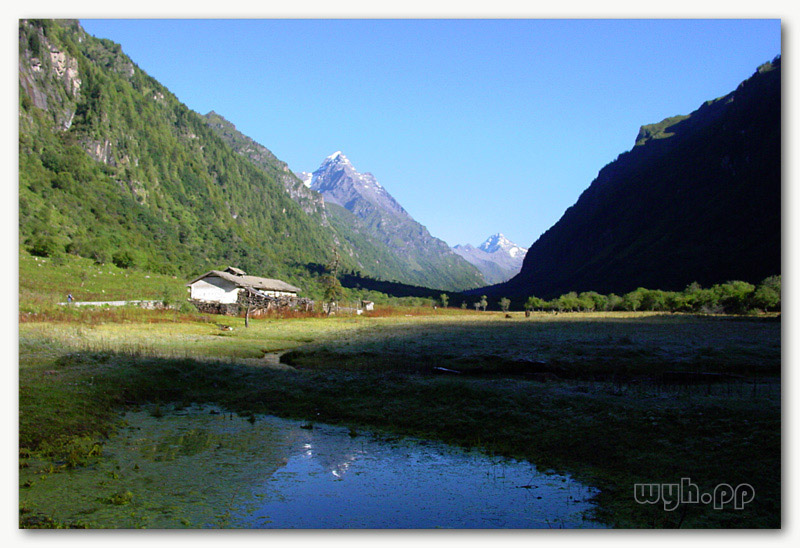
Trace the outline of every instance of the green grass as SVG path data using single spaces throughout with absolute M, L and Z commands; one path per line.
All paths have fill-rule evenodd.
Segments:
M 46 258 L 33 256 L 24 251 L 19 252 L 19 282 L 20 314 L 31 314 L 54 310 L 56 303 L 67 301 L 67 295 L 71 293 L 76 301 L 155 300 L 164 300 L 175 302 L 186 300 L 188 292 L 185 286 L 187 280 L 178 277 L 158 274 L 132 269 L 121 269 L 112 264 L 95 264 L 92 260 L 70 255 L 64 255 L 59 258 Z
M 171 312 L 136 310 L 135 318 L 121 321 L 105 321 L 93 324 L 69 322 L 27 322 L 20 324 L 20 345 L 37 341 L 45 341 L 66 351 L 81 351 L 122 352 L 152 356 L 212 358 L 221 359 L 262 358 L 265 353 L 290 349 L 314 341 L 335 339 L 341 333 L 362 330 L 365 322 L 347 318 L 326 319 L 322 318 L 291 319 L 287 320 L 271 319 L 251 320 L 250 328 L 244 328 L 244 318 L 212 315 L 183 315 Z M 223 330 L 220 326 L 229 326 L 233 330 Z

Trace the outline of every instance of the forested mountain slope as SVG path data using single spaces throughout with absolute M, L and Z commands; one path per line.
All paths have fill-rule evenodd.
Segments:
M 321 226 L 289 197 L 278 177 L 283 170 L 260 168 L 233 151 L 198 114 L 188 109 L 162 85 L 139 69 L 112 41 L 92 38 L 75 21 L 21 20 L 19 26 L 19 234 L 21 247 L 38 254 L 72 253 L 122 265 L 134 265 L 164 273 L 198 273 L 212 265 L 233 264 L 261 276 L 286 276 L 295 280 L 305 274 L 302 264 L 326 263 L 335 244 L 331 231 Z M 352 266 L 344 255 L 344 267 Z
M 330 224 L 322 198 L 308 188 L 266 148 L 235 131 L 234 127 L 214 112 L 203 117 L 187 108 L 166 88 L 135 65 L 114 42 L 89 36 L 75 20 L 21 20 L 19 26 L 19 235 L 21 248 L 40 255 L 74 254 L 127 267 L 136 266 L 155 272 L 188 275 L 229 263 L 261 276 L 283 277 L 298 285 L 315 270 L 307 265 L 326 264 L 337 247 L 343 268 L 372 276 L 455 289 L 480 285 L 477 280 L 462 281 L 457 276 L 404 276 L 405 265 L 377 243 L 366 240 L 340 222 Z

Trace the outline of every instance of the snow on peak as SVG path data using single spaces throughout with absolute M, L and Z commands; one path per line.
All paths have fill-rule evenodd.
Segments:
M 323 163 L 323 165 L 336 164 L 346 164 L 351 165 L 347 157 L 340 151 L 337 151 L 327 157 Z
M 508 254 L 513 258 L 517 258 L 520 254 L 524 255 L 525 254 L 527 250 L 518 246 L 514 246 L 508 250 Z
M 359 179 L 380 189 L 383 188 L 371 172 L 366 172 L 359 175 Z
M 315 174 L 320 172 L 337 170 L 342 169 L 355 171 L 354 167 L 345 155 L 341 151 L 337 151 L 326 157 L 318 169 L 314 172 Z
M 308 172 L 301 172 L 296 174 L 301 181 L 303 182 L 306 187 L 310 188 L 312 184 L 313 180 L 313 174 Z
M 498 232 L 488 238 L 477 248 L 489 253 L 493 253 L 500 250 L 504 251 L 509 255 L 514 258 L 524 253 L 528 250 L 517 245 L 506 238 L 503 234 Z
M 361 173 L 357 171 L 353 165 L 341 151 L 338 151 L 328 156 L 313 175 L 312 184 L 318 176 L 322 176 L 325 172 L 337 171 L 341 168 L 344 168 L 350 176 L 357 180 L 361 187 L 366 188 L 372 187 L 385 192 L 385 190 L 372 173 L 368 172 Z

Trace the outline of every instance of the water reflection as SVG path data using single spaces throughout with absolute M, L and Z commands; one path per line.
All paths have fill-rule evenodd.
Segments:
M 405 439 L 383 440 L 370 435 L 356 436 L 345 428 L 317 425 L 313 429 L 301 428 L 301 422 L 263 416 L 252 423 L 246 419 L 206 407 L 192 407 L 156 418 L 144 411 L 127 413 L 128 428 L 106 444 L 104 461 L 93 468 L 52 475 L 19 492 L 22 504 L 63 521 L 81 521 L 97 527 L 375 528 L 510 528 L 597 527 L 584 517 L 594 491 L 566 476 L 540 474 L 530 463 L 491 457 L 425 441 Z M 37 473 L 34 467 L 20 471 L 20 484 Z
M 311 440 L 304 445 L 305 452 L 290 458 L 285 465 L 260 484 L 253 487 L 252 493 L 260 502 L 257 507 L 246 505 L 241 512 L 234 515 L 235 523 L 245 527 L 359 528 L 514 528 L 593 527 L 599 526 L 584 517 L 584 512 L 592 507 L 589 500 L 595 492 L 566 476 L 540 474 L 531 464 L 500 458 L 490 458 L 477 452 L 468 452 L 438 444 L 411 440 L 384 441 L 366 437 L 350 438 L 344 429 L 324 426 L 306 434 Z

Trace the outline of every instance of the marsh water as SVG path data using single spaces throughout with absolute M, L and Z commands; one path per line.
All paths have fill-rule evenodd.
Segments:
M 173 527 L 222 528 L 576 528 L 601 526 L 586 517 L 595 491 L 567 476 L 541 473 L 531 464 L 417 439 L 385 437 L 328 425 L 310 424 L 268 416 L 240 417 L 210 406 L 194 407 L 155 413 L 144 409 L 125 414 L 126 426 L 103 446 L 103 457 L 87 467 L 48 474 L 46 463 L 32 462 L 20 472 L 20 503 L 28 513 L 45 515 L 64 523 L 82 523 L 98 528 Z

